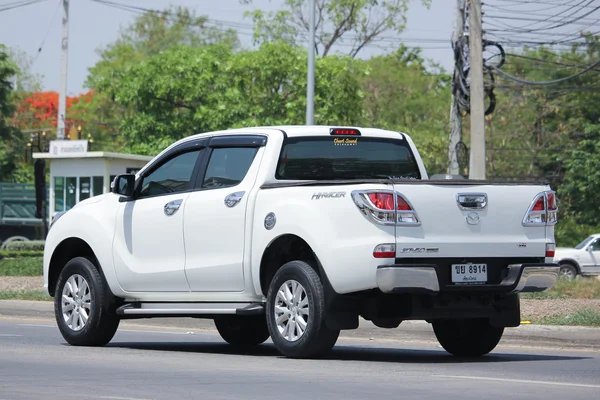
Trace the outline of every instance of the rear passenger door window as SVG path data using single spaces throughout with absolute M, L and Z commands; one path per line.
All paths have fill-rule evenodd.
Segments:
M 238 186 L 243 180 L 252 164 L 258 150 L 258 147 L 225 147 L 221 148 L 214 148 L 211 153 L 201 187 L 204 189 L 212 189 Z

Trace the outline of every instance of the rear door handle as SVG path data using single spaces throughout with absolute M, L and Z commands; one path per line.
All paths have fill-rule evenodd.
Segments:
M 177 199 L 179 200 L 174 200 L 164 205 L 164 211 L 165 215 L 170 216 L 177 212 L 182 202 L 182 199 Z
M 487 193 L 460 193 L 456 195 L 456 198 L 459 208 L 463 210 L 482 210 L 486 208 L 488 202 Z

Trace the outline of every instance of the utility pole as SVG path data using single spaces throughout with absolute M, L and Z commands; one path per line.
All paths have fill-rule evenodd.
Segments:
M 315 62 L 315 26 L 316 0 L 310 0 L 309 11 L 309 34 L 308 57 L 307 89 L 306 119 L 306 125 L 314 125 L 314 84 L 315 76 L 314 78 Z
M 461 140 L 462 132 L 462 120 L 456 97 L 453 93 L 450 114 L 450 123 L 451 131 L 449 141 L 448 155 L 449 159 L 449 163 L 447 171 L 449 175 L 460 175 L 457 148 Z M 456 0 L 457 5 L 455 27 L 453 35 L 453 41 L 455 48 L 458 43 L 464 32 L 464 16 L 465 0 Z M 455 66 L 454 74 L 456 75 L 462 72 L 457 71 Z
M 63 6 L 62 33 L 61 50 L 62 50 L 61 57 L 61 78 L 59 94 L 59 103 L 57 119 L 57 140 L 63 140 L 65 136 L 66 110 L 67 77 L 68 57 L 68 22 L 69 0 L 62 0 Z
M 481 0 L 470 0 L 469 15 L 469 43 L 470 65 L 470 123 L 471 137 L 470 156 L 469 179 L 486 180 L 486 163 L 484 97 L 483 68 L 482 39 L 482 27 Z

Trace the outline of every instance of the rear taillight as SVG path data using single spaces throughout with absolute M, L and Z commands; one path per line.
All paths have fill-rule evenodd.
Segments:
M 556 195 L 555 191 L 546 191 L 540 193 L 535 197 L 525 215 L 523 222 L 523 226 L 540 226 L 553 225 L 557 223 L 557 219 L 558 211 Z
M 373 252 L 373 256 L 376 258 L 395 258 L 396 251 L 396 247 L 395 244 L 391 243 L 392 244 L 387 243 L 389 244 L 380 244 L 375 247 Z
M 552 258 L 555 256 L 555 243 L 547 243 L 546 246 L 546 252 L 545 257 Z
M 359 209 L 367 216 L 373 219 L 375 222 L 386 225 L 413 226 L 420 226 L 421 223 L 416 212 L 408 200 L 400 193 L 388 190 L 368 190 L 366 191 L 352 191 L 352 198 Z

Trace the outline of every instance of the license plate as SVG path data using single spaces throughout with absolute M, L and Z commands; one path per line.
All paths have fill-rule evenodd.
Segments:
M 458 284 L 481 284 L 487 282 L 487 264 L 454 264 L 451 266 L 452 270 L 452 282 Z

